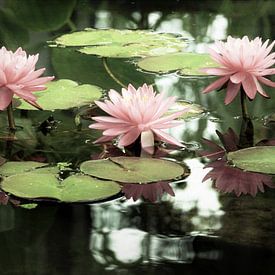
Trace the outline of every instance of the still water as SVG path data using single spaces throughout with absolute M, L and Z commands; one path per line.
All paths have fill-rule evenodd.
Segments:
M 228 106 L 224 106 L 224 92 L 202 95 L 201 90 L 213 79 L 180 77 L 175 74 L 158 76 L 137 71 L 134 64 L 118 59 L 109 61 L 110 67 L 124 83 L 131 82 L 137 86 L 146 82 L 155 84 L 156 90 L 163 90 L 182 99 L 204 106 L 207 112 L 199 118 L 186 121 L 182 128 L 169 132 L 186 143 L 187 149 L 171 156 L 184 163 L 190 168 L 190 174 L 183 182 L 171 184 L 176 196 L 164 195 L 156 204 L 141 200 L 133 201 L 123 197 L 99 204 L 63 204 L 43 203 L 31 210 L 11 206 L 0 206 L 0 274 L 40 275 L 55 274 L 77 275 L 100 274 L 209 274 L 213 275 L 236 274 L 275 274 L 275 192 L 266 186 L 266 193 L 258 193 L 255 198 L 247 195 L 222 194 L 213 187 L 211 180 L 201 182 L 209 170 L 203 169 L 207 159 L 197 157 L 196 153 L 202 146 L 202 136 L 219 144 L 215 130 L 224 132 L 230 127 L 239 134 L 241 126 L 241 112 L 238 99 Z M 40 67 L 47 67 L 47 75 L 54 75 L 58 78 L 68 78 L 78 82 L 98 85 L 107 90 L 121 88 L 106 73 L 98 58 L 85 56 L 68 49 L 49 48 L 44 41 L 50 41 L 61 34 L 85 28 L 147 29 L 181 34 L 189 40 L 186 50 L 202 53 L 217 39 L 225 39 L 227 35 L 240 36 L 247 35 L 251 38 L 258 36 L 268 39 L 274 39 L 274 1 L 157 1 L 78 1 L 68 1 L 74 10 L 55 31 L 24 29 L 30 22 L 25 22 L 20 29 L 6 16 L 2 15 L 0 19 L 0 43 L 15 49 L 22 44 L 31 53 L 40 52 Z M 87 128 L 91 121 L 82 120 L 82 132 L 76 130 L 74 119 L 79 110 L 72 109 L 68 111 L 17 113 L 17 124 L 25 128 L 19 132 L 20 138 L 10 146 L 6 137 L 5 116 L 0 113 L 0 152 L 14 160 L 44 160 L 48 162 L 71 162 L 75 168 L 81 162 L 98 153 L 101 148 L 91 143 L 95 138 L 95 134 Z M 249 111 L 252 115 L 256 141 L 275 137 L 274 119 L 275 103 L 274 91 L 268 90 L 271 100 L 265 100 L 257 96 L 256 100 L 249 104 Z M 49 133 L 43 133 L 36 128 L 52 116 L 55 122 L 48 125 Z M 1 13 L 9 8 L 10 1 L 1 1 Z M 53 14 L 58 10 L 55 1 L 49 1 Z M 21 1 L 29 3 L 28 10 L 35 7 L 34 1 Z M 39 17 L 34 13 L 33 20 L 39 22 Z

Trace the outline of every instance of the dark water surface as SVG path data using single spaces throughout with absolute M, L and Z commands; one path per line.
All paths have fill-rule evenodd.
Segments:
M 10 206 L 0 206 L 0 274 L 41 275 L 137 274 L 205 274 L 214 275 L 239 274 L 243 275 L 257 274 L 262 275 L 275 274 L 275 192 L 267 187 L 265 193 L 258 193 L 256 197 L 244 196 L 237 197 L 233 194 L 221 194 L 213 187 L 211 181 L 201 182 L 207 171 L 203 169 L 206 160 L 196 157 L 196 152 L 201 146 L 201 139 L 204 137 L 219 143 L 215 130 L 223 132 L 230 127 L 239 134 L 241 126 L 239 98 L 229 106 L 223 106 L 224 92 L 202 95 L 201 90 L 213 79 L 195 78 L 180 78 L 175 75 L 158 76 L 137 72 L 134 65 L 119 60 L 109 60 L 113 72 L 125 82 L 131 82 L 137 87 L 145 82 L 154 83 L 157 90 L 165 90 L 178 97 L 204 106 L 209 112 L 200 118 L 187 121 L 180 130 L 171 130 L 171 134 L 187 143 L 188 150 L 179 153 L 174 157 L 187 164 L 192 173 L 184 182 L 172 184 L 176 197 L 165 196 L 157 203 L 120 199 L 100 204 L 42 204 L 31 210 Z M 40 52 L 40 66 L 47 67 L 47 75 L 55 75 L 59 78 L 69 78 L 81 83 L 97 84 L 107 90 L 111 88 L 121 89 L 106 73 L 97 58 L 84 56 L 69 50 L 50 48 L 45 43 L 64 33 L 89 27 L 126 29 L 151 29 L 163 32 L 179 33 L 190 40 L 188 51 L 206 52 L 206 48 L 216 39 L 225 39 L 227 35 L 240 36 L 247 35 L 251 38 L 258 36 L 271 40 L 275 38 L 274 18 L 275 8 L 274 1 L 234 1 L 230 0 L 216 1 L 82 1 L 71 1 L 75 6 L 70 21 L 55 31 L 29 31 L 24 38 L 24 30 L 20 30 L 2 16 L 0 20 L 0 44 L 14 49 L 23 43 L 30 53 Z M 86 128 L 91 122 L 83 119 L 82 132 L 77 131 L 73 120 L 78 110 L 69 111 L 17 113 L 17 124 L 25 128 L 19 132 L 20 140 L 11 146 L 6 140 L 6 122 L 4 113 L 0 113 L 0 153 L 14 160 L 34 160 L 42 157 L 48 162 L 70 162 L 76 167 L 81 162 L 90 158 L 91 154 L 99 153 L 99 147 L 91 144 L 95 137 L 94 132 Z M 257 96 L 255 101 L 249 104 L 249 111 L 253 118 L 255 141 L 275 138 L 274 116 L 275 104 L 274 91 L 266 89 L 272 97 L 268 101 Z M 52 115 L 56 121 L 49 134 L 45 135 L 37 130 L 38 126 Z M 11 1 L 0 1 L 2 9 L 6 9 Z M 49 1 L 54 14 L 56 1 Z M 28 1 L 30 10 L 33 1 Z

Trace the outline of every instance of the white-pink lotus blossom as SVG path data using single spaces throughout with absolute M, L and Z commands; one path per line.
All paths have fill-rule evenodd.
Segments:
M 15 95 L 21 98 L 34 105 L 34 106 L 38 106 L 36 103 L 36 98 L 33 94 L 33 92 L 42 90 L 46 89 L 44 84 L 52 80 L 55 77 L 40 77 L 46 69 L 44 68 L 35 71 L 35 66 L 38 60 L 39 54 L 27 56 L 26 52 L 21 49 L 23 48 L 18 48 L 15 52 L 9 51 L 3 46 L 0 50 L 0 110 L 5 110 L 12 101 L 13 96 Z
M 205 68 L 201 70 L 210 75 L 215 75 L 221 77 L 215 81 L 204 89 L 202 93 L 207 93 L 221 88 L 225 85 L 227 86 L 227 90 L 225 100 L 225 104 L 231 103 L 241 89 L 242 88 L 247 96 L 251 99 L 255 98 L 257 92 L 266 98 L 268 96 L 261 86 L 262 83 L 268 86 L 275 87 L 275 83 L 263 76 L 275 74 L 275 68 L 269 68 L 275 64 L 275 53 L 270 53 L 274 45 L 275 41 L 273 41 L 268 47 L 269 40 L 267 40 L 263 43 L 261 38 L 257 37 L 253 40 L 249 40 L 245 35 L 242 39 L 229 36 L 228 37 L 226 42 L 218 41 L 215 44 L 215 49 L 209 49 L 210 56 L 221 66 L 214 68 Z
M 110 141 L 117 137 L 118 137 L 118 146 L 121 147 L 127 146 L 135 142 L 140 136 L 142 148 L 149 153 L 152 154 L 154 150 L 154 140 L 157 139 L 175 145 L 182 146 L 182 143 L 162 130 L 177 126 L 183 122 L 174 120 L 188 110 L 188 108 L 183 108 L 182 110 L 167 114 L 167 112 L 171 106 L 175 103 L 177 97 L 166 97 L 164 92 L 158 94 L 154 91 L 152 86 L 148 86 L 145 84 L 137 89 L 136 89 L 130 84 L 127 89 L 123 88 L 122 91 L 122 95 L 112 89 L 109 92 L 109 96 L 110 100 L 105 100 L 105 102 L 96 101 L 95 103 L 110 116 L 98 116 L 91 118 L 98 123 L 90 124 L 89 128 L 103 130 L 103 136 L 94 142 L 96 143 Z

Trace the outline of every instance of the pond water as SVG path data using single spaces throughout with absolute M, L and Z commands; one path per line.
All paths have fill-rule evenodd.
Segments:
M 180 128 L 171 129 L 169 133 L 185 143 L 187 149 L 175 152 L 169 156 L 187 165 L 191 174 L 182 181 L 170 184 L 176 196 L 165 195 L 155 203 L 140 199 L 136 201 L 121 196 L 99 203 L 87 204 L 83 203 L 63 204 L 48 202 L 39 203 L 34 209 L 17 208 L 12 204 L 0 205 L 0 274 L 54 274 L 78 275 L 99 274 L 212 274 L 275 274 L 275 192 L 266 185 L 264 194 L 260 192 L 254 197 L 247 195 L 223 194 L 214 187 L 211 179 L 201 182 L 209 170 L 204 168 L 209 159 L 198 157 L 197 151 L 203 148 L 202 137 L 221 145 L 215 130 L 225 133 L 230 127 L 239 135 L 243 124 L 239 98 L 227 107 L 223 104 L 225 92 L 200 93 L 213 79 L 202 77 L 181 77 L 176 74 L 157 75 L 142 72 L 136 68 L 135 64 L 124 59 L 109 59 L 108 64 L 115 76 L 123 82 L 139 86 L 144 83 L 153 84 L 155 89 L 204 107 L 206 112 L 198 117 L 186 120 Z M 238 37 L 246 35 L 252 38 L 258 36 L 271 40 L 275 39 L 274 16 L 275 8 L 274 1 L 180 1 L 103 1 L 49 1 L 47 11 L 52 23 L 48 25 L 43 21 L 44 14 L 38 14 L 39 5 L 33 1 L 0 1 L 0 44 L 13 49 L 21 46 L 30 53 L 40 52 L 39 67 L 47 67 L 46 75 L 55 75 L 57 79 L 70 79 L 82 84 L 98 85 L 106 91 L 112 88 L 120 91 L 121 87 L 109 76 L 98 57 L 80 54 L 71 49 L 49 47 L 46 41 L 52 41 L 61 34 L 86 28 L 145 29 L 178 34 L 188 39 L 187 51 L 202 53 L 217 39 L 225 39 L 229 34 Z M 100 134 L 88 128 L 91 120 L 85 118 L 94 112 L 86 107 L 60 111 L 15 111 L 16 125 L 24 128 L 17 131 L 15 142 L 9 139 L 5 112 L 0 112 L 0 155 L 15 161 L 28 160 L 52 163 L 70 163 L 74 170 L 81 163 L 100 153 L 101 147 L 92 143 Z M 255 143 L 262 140 L 275 138 L 274 115 L 275 98 L 271 89 L 266 89 L 272 98 L 267 100 L 259 96 L 252 102 L 248 102 L 249 112 L 252 116 Z M 23 13 L 31 12 L 34 17 L 16 24 L 11 14 L 19 2 Z M 82 125 L 74 123 L 79 118 Z M 251 127 L 250 121 L 246 126 Z

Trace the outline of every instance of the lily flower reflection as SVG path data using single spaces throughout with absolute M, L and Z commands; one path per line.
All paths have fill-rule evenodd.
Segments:
M 223 134 L 217 131 L 216 131 L 224 147 L 222 147 L 209 140 L 204 139 L 204 143 L 209 146 L 209 150 L 199 152 L 201 156 L 209 158 L 212 161 L 203 168 L 212 168 L 206 175 L 203 180 L 203 182 L 211 178 L 215 183 L 215 187 L 220 191 L 225 193 L 229 193 L 234 192 L 238 197 L 242 194 L 249 194 L 255 197 L 258 191 L 264 192 L 264 185 L 273 188 L 275 187 L 272 181 L 272 176 L 254 172 L 245 171 L 232 166 L 229 166 L 227 162 L 226 153 L 239 150 L 238 146 L 239 138 L 230 127 L 227 132 Z
M 154 141 L 158 140 L 182 147 L 183 145 L 175 138 L 163 131 L 165 129 L 171 128 L 182 124 L 182 122 L 174 120 L 189 110 L 188 106 L 171 114 L 166 114 L 169 109 L 176 102 L 176 97 L 166 97 L 164 92 L 157 94 L 153 89 L 153 87 L 146 84 L 136 89 L 130 84 L 127 89 L 123 88 L 122 91 L 122 95 L 111 89 L 109 92 L 109 96 L 110 100 L 105 100 L 105 102 L 95 101 L 96 104 L 111 116 L 100 116 L 92 117 L 97 123 L 91 124 L 89 128 L 103 130 L 103 136 L 95 141 L 95 143 L 111 141 L 118 136 L 118 147 L 125 147 L 130 145 L 140 138 L 141 148 L 149 154 L 154 154 Z
M 145 184 L 123 184 L 122 189 L 122 191 L 127 199 L 133 198 L 134 201 L 139 200 L 137 199 L 142 198 L 151 202 L 155 202 L 160 198 L 161 198 L 164 193 L 166 193 L 172 196 L 176 196 L 172 188 L 169 184 L 168 182 L 162 181 L 160 182 Z
M 215 75 L 221 77 L 203 90 L 203 93 L 207 93 L 217 89 L 222 89 L 226 84 L 227 90 L 225 100 L 225 104 L 231 103 L 241 88 L 250 99 L 254 99 L 257 92 L 265 97 L 269 97 L 263 89 L 260 83 L 262 83 L 268 86 L 275 87 L 275 83 L 264 77 L 267 75 L 275 75 L 275 68 L 269 68 L 275 64 L 275 53 L 270 53 L 274 45 L 275 41 L 268 46 L 269 40 L 262 43 L 261 38 L 257 37 L 253 40 L 249 40 L 246 35 L 242 39 L 238 38 L 236 39 L 229 36 L 228 37 L 226 42 L 217 41 L 215 44 L 215 49 L 209 49 L 210 56 L 222 67 L 210 68 L 205 68 L 201 70 L 210 75 Z
M 47 88 L 44 84 L 50 81 L 54 78 L 53 76 L 47 77 L 40 77 L 46 69 L 44 68 L 35 71 L 35 66 L 38 60 L 38 55 L 31 55 L 27 56 L 27 53 L 20 48 L 18 48 L 15 52 L 9 51 L 3 46 L 0 50 L 0 110 L 5 110 L 11 102 L 14 94 L 40 109 L 36 102 L 36 98 L 33 94 L 33 92 L 43 90 Z

